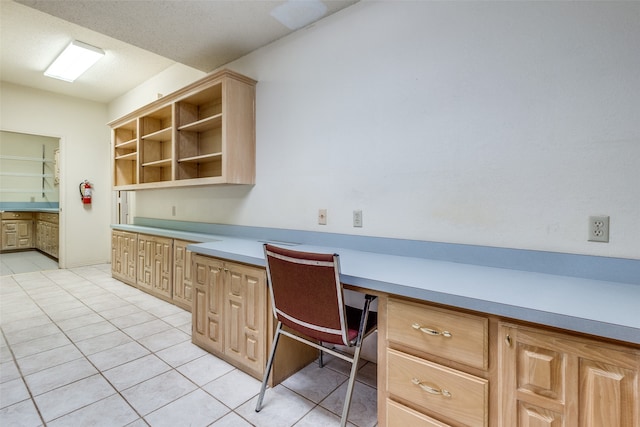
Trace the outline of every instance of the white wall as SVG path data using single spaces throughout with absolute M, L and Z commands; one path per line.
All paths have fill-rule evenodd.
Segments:
M 108 108 L 109 122 L 127 114 L 156 100 L 160 97 L 180 89 L 185 86 L 205 76 L 206 73 L 187 66 L 182 64 L 176 63 L 157 75 L 123 95 L 109 103 Z
M 61 173 L 60 192 L 60 205 L 62 209 L 60 217 L 60 267 L 71 267 L 110 262 L 110 206 L 111 202 L 110 153 L 110 132 L 107 126 L 107 105 L 2 82 L 0 102 L 0 128 L 9 131 L 56 137 L 60 138 Z M 86 178 L 95 186 L 92 206 L 88 207 L 80 202 L 78 184 Z
M 136 216 L 322 231 L 633 258 L 640 258 L 640 54 L 640 2 L 381 2 L 365 1 L 237 60 L 228 66 L 257 80 L 257 184 L 253 186 L 158 190 L 137 192 Z M 587 216 L 596 214 L 611 215 L 611 235 L 609 244 L 587 242 Z M 357 229 L 351 226 L 353 209 L 363 209 L 364 228 Z M 328 226 L 317 225 L 317 209 L 328 208 Z M 171 217 L 171 205 L 177 205 L 177 216 Z

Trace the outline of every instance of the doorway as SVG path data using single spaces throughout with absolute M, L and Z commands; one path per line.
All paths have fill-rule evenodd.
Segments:
M 60 138 L 6 131 L 0 132 L 0 210 L 2 214 L 2 259 L 3 269 L 22 270 L 41 266 L 45 269 L 50 269 L 53 261 L 58 267 L 60 240 L 59 223 L 60 201 L 60 170 L 59 166 Z M 49 262 L 38 255 L 50 258 Z

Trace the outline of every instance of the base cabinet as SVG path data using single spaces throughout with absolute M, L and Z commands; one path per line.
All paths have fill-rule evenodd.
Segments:
M 58 258 L 59 254 L 59 238 L 58 213 L 44 212 L 2 212 L 2 250 L 7 251 L 27 249 L 36 249 L 54 258 Z
M 408 425 L 433 426 L 477 426 L 485 427 L 489 425 L 489 387 L 490 383 L 489 334 L 489 318 L 431 306 L 417 302 L 389 297 L 379 305 L 379 349 L 378 353 L 379 385 L 379 419 L 385 421 L 385 425 L 402 427 Z
M 258 379 L 262 379 L 266 366 L 267 356 L 275 331 L 275 325 L 269 300 L 265 269 L 205 256 L 194 254 L 192 263 L 193 285 L 192 326 L 192 342 Z M 279 383 L 312 361 L 317 357 L 317 351 L 311 347 L 285 337 L 279 343 L 270 380 L 272 386 Z
M 262 375 L 266 361 L 267 299 L 266 274 L 263 269 L 203 256 L 195 255 L 193 261 L 195 288 L 195 301 L 192 312 L 193 320 L 192 340 L 196 344 L 215 354 L 224 356 L 227 361 L 258 377 Z
M 191 311 L 193 295 L 193 289 L 191 275 L 191 252 L 187 250 L 187 246 L 193 242 L 183 240 L 166 238 L 158 236 L 128 232 L 119 230 L 112 230 L 112 276 L 124 282 L 170 302 L 186 310 Z
M 58 258 L 59 234 L 58 217 L 58 213 L 37 213 L 35 223 L 35 248 L 55 258 Z
M 501 426 L 595 427 L 599 426 L 640 427 L 640 351 L 564 334 L 510 324 L 502 324 L 500 328 L 500 354 Z
M 9 250 L 28 249 L 34 247 L 33 214 L 29 212 L 2 212 L 2 250 Z
M 570 427 L 640 427 L 640 346 L 625 345 L 486 315 L 388 296 L 379 303 L 378 394 L 379 426 L 427 426 Z

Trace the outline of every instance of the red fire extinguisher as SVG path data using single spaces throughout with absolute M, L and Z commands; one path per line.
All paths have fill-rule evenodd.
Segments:
M 86 181 L 80 183 L 79 188 L 80 193 L 82 202 L 84 204 L 91 204 L 92 200 L 92 187 L 88 180 L 84 180 Z

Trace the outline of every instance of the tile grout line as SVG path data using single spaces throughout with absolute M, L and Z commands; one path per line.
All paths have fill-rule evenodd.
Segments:
M 44 286 L 34 288 L 36 291 L 24 287 L 22 282 L 17 281 L 13 278 L 14 282 L 18 285 L 23 295 L 28 297 L 30 301 L 38 308 L 74 346 L 82 356 L 100 375 L 115 392 L 97 401 L 89 403 L 70 412 L 61 415 L 55 418 L 56 420 L 89 406 L 116 394 L 120 396 L 139 418 L 138 420 L 148 425 L 148 422 L 142 414 L 135 408 L 131 404 L 124 396 L 120 390 L 104 375 L 104 372 L 151 355 L 157 358 L 170 367 L 169 370 L 145 379 L 138 383 L 130 385 L 124 391 L 171 371 L 175 372 L 195 386 L 195 389 L 166 403 L 159 407 L 152 410 L 147 416 L 157 411 L 198 390 L 200 390 L 219 403 L 228 410 L 217 419 L 212 422 L 213 424 L 232 413 L 252 425 L 251 421 L 243 416 L 237 409 L 245 405 L 255 397 L 257 393 L 232 407 L 219 400 L 204 389 L 205 386 L 226 376 L 239 369 L 232 366 L 232 370 L 223 374 L 200 386 L 183 373 L 178 370 L 182 366 L 207 356 L 206 353 L 200 356 L 175 366 L 169 363 L 156 354 L 159 352 L 180 344 L 181 342 L 168 347 L 155 350 L 140 342 L 139 340 L 169 331 L 174 330 L 178 331 L 182 333 L 187 333 L 177 325 L 171 324 L 163 319 L 167 317 L 172 316 L 177 313 L 167 315 L 162 317 L 140 306 L 140 302 L 133 302 L 126 298 L 133 298 L 138 295 L 124 296 L 116 291 L 107 284 L 108 280 L 101 281 L 103 274 L 108 277 L 108 272 L 97 268 L 92 268 L 97 272 L 95 277 L 87 271 L 90 267 L 85 267 L 78 269 L 62 269 L 56 271 L 68 271 L 81 280 L 85 280 L 106 293 L 110 297 L 115 297 L 125 304 L 135 306 L 139 312 L 143 312 L 153 317 L 155 319 L 126 327 L 132 327 L 159 320 L 168 326 L 168 329 L 151 334 L 136 338 L 130 335 L 121 327 L 113 323 L 114 319 L 120 318 L 129 315 L 127 314 L 111 318 L 106 318 L 94 308 L 95 305 L 90 305 L 81 297 L 68 288 L 63 285 L 53 277 L 48 274 L 40 274 L 56 287 L 56 292 L 61 291 L 68 295 L 85 307 L 105 321 L 128 338 L 139 345 L 146 350 L 148 354 L 123 362 L 104 370 L 98 368 L 80 348 L 74 340 L 58 324 L 44 308 L 39 304 L 41 300 L 37 297 L 38 289 Z M 325 394 L 317 403 L 311 400 L 293 389 L 288 387 L 283 382 L 281 386 L 299 397 L 311 403 L 311 407 L 295 421 L 291 420 L 292 426 L 298 424 L 310 413 L 319 408 L 335 416 L 339 417 L 340 415 L 327 408 L 321 406 L 322 402 L 326 401 L 328 397 L 342 386 L 348 380 L 348 375 L 333 367 L 329 366 L 325 366 L 325 368 L 344 376 L 342 381 Z M 44 422 L 40 409 L 35 403 L 35 399 L 30 388 L 27 384 L 24 376 L 6 336 L 3 335 L 8 347 L 11 352 L 14 363 L 18 369 L 21 379 L 27 388 L 32 402 L 36 408 L 41 420 Z M 105 335 L 112 332 L 107 332 L 86 338 L 78 341 L 79 342 Z M 88 377 L 86 377 L 47 391 L 47 393 L 61 387 L 67 386 Z M 356 379 L 361 385 L 375 389 L 363 380 Z M 371 362 L 365 361 L 358 370 L 359 372 Z M 130 286 L 116 279 L 109 277 L 119 284 L 128 287 Z M 150 295 L 141 290 L 139 295 Z M 83 326 L 79 326 L 68 330 L 70 331 Z M 53 367 L 62 365 L 69 362 L 64 362 Z M 123 306 L 117 306 L 113 308 L 114 310 Z M 164 300 L 158 299 L 158 300 L 167 303 Z M 97 299 L 101 296 L 96 295 Z M 33 373 L 44 371 L 40 370 Z M 51 270 L 53 273 L 57 270 Z M 350 424 L 355 425 L 352 421 Z M 100 351 L 107 351 L 108 349 Z
M 89 358 L 77 345 L 75 341 L 58 325 L 57 321 L 50 317 L 50 315 L 33 297 L 20 283 L 16 281 L 23 291 L 39 309 L 58 329 L 79 352 L 82 356 L 96 371 L 113 389 L 114 393 L 99 400 L 77 408 L 70 412 L 61 415 L 49 421 L 50 422 L 63 417 L 107 398 L 116 394 L 120 395 L 133 411 L 138 415 L 141 420 L 143 418 L 136 409 L 132 407 L 126 399 L 121 395 L 119 391 L 103 374 L 102 370 L 97 367 Z M 108 322 L 108 320 L 103 317 L 96 311 L 75 295 L 70 292 L 54 280 L 44 274 L 41 275 L 58 288 L 69 295 L 96 314 Z M 45 426 L 46 424 L 29 386 L 20 370 L 23 381 L 27 388 L 35 406 Z M 60 388 L 65 387 L 83 380 L 97 374 L 93 374 L 88 376 L 54 388 L 40 394 L 45 394 Z M 71 273 L 103 289 L 102 287 L 73 271 Z M 41 372 L 47 369 L 53 368 L 71 362 L 67 361 L 44 369 L 33 373 Z M 20 369 L 16 359 L 13 360 L 19 370 Z M 134 337 L 128 337 L 135 341 Z M 7 341 L 8 346 L 10 346 L 9 342 Z
M 82 356 L 113 389 L 114 393 L 99 400 L 77 408 L 69 412 L 47 421 L 45 421 L 39 407 L 36 403 L 35 397 L 32 393 L 31 389 L 22 373 L 15 357 L 14 362 L 20 371 L 21 377 L 27 388 L 32 401 L 45 427 L 47 422 L 51 422 L 112 396 L 116 394 L 120 395 L 133 411 L 146 423 L 143 418 L 120 393 L 118 389 L 104 376 L 102 370 L 97 367 L 81 349 L 77 346 L 75 341 L 68 336 L 67 334 L 50 315 L 32 296 L 17 280 L 16 282 L 30 299 L 37 306 L 79 352 Z M 101 315 L 70 292 L 54 280 L 44 274 L 41 273 L 43 277 L 78 301 L 84 306 L 88 308 L 101 317 Z M 42 395 L 78 382 L 97 374 L 93 374 L 86 377 L 78 379 L 67 384 L 56 387 L 41 394 Z M 33 373 L 32 374 L 65 364 L 71 361 L 67 361 Z M 73 271 L 73 274 L 86 280 L 89 280 Z M 8 340 L 7 342 L 8 347 L 10 347 Z M 9 349 L 13 354 L 13 350 Z M 96 283 L 89 281 L 93 284 Z

